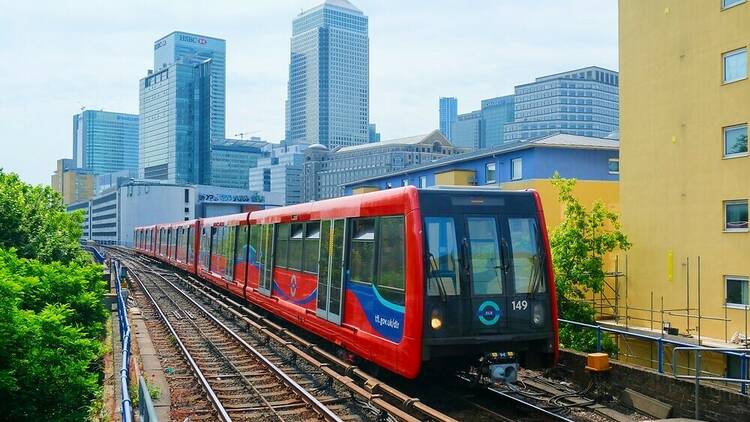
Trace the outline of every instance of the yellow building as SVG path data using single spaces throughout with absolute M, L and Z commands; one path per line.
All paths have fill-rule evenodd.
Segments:
M 623 227 L 633 245 L 628 254 L 628 288 L 629 324 L 651 328 L 650 319 L 656 320 L 655 331 L 660 332 L 662 299 L 666 324 L 696 338 L 699 332 L 705 343 L 714 345 L 747 334 L 748 277 L 750 273 L 750 234 L 748 230 L 748 198 L 750 194 L 750 160 L 748 156 L 747 123 L 750 118 L 750 84 L 748 80 L 747 49 L 750 42 L 750 3 L 743 0 L 620 0 L 619 7 L 621 170 L 620 204 Z
M 61 159 L 57 161 L 57 168 L 51 179 L 51 184 L 52 188 L 63 196 L 63 200 L 65 205 L 89 199 L 94 196 L 95 184 L 95 175 L 83 172 L 79 169 L 73 168 L 72 159 Z

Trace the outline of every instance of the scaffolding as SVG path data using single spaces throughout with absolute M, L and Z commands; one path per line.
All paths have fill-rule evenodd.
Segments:
M 688 257 L 682 264 L 685 276 L 683 281 L 686 292 L 684 299 L 684 307 L 664 307 L 664 296 L 655 296 L 651 290 L 649 307 L 631 306 L 628 295 L 629 291 L 628 260 L 627 254 L 622 261 L 618 255 L 614 258 L 613 270 L 605 273 L 605 279 L 601 292 L 591 293 L 581 300 L 590 303 L 596 312 L 596 317 L 600 324 L 624 327 L 622 331 L 615 329 L 609 331 L 618 345 L 618 351 L 615 358 L 625 360 L 655 369 L 673 365 L 668 354 L 664 354 L 666 347 L 673 347 L 677 344 L 701 346 L 707 341 L 711 343 L 720 340 L 715 337 L 705 337 L 703 327 L 707 321 L 724 323 L 724 343 L 746 348 L 750 345 L 748 341 L 748 331 L 749 311 L 748 306 L 744 306 L 744 329 L 729 335 L 729 323 L 733 320 L 728 317 L 728 306 L 723 306 L 723 315 L 714 315 L 706 314 L 701 301 L 701 256 L 694 260 L 695 272 L 691 280 L 691 261 Z M 729 354 L 721 354 L 724 364 L 723 373 L 718 373 L 719 368 L 704 368 L 700 370 L 702 374 L 724 376 L 730 372 Z M 680 373 L 696 372 L 691 366 L 691 360 L 687 358 L 685 362 L 674 363 Z M 739 370 L 747 378 L 747 359 L 743 356 Z M 696 299 L 691 307 L 691 281 L 697 291 Z M 672 325 L 677 319 L 684 320 L 684 328 L 680 330 Z M 634 349 L 639 345 L 644 346 L 648 342 L 648 350 L 642 349 L 643 354 Z M 651 331 L 649 335 L 637 334 L 638 329 Z

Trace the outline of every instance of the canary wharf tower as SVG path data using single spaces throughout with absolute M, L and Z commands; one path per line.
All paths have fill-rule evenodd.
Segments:
M 368 18 L 347 0 L 326 0 L 323 4 L 303 12 L 293 21 L 286 116 L 286 143 L 291 144 L 322 144 L 330 149 L 368 143 L 369 105 L 369 53 Z

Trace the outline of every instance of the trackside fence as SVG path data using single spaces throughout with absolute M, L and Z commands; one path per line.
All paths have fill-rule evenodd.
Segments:
M 121 284 L 122 279 L 126 270 L 117 259 L 110 259 L 110 265 L 111 273 L 115 278 L 115 285 L 118 305 L 117 303 L 119 327 L 122 350 L 122 365 L 120 370 L 121 398 L 121 420 L 124 422 L 132 422 L 132 403 L 129 392 L 129 367 L 131 347 L 130 339 L 131 333 L 129 322 L 127 316 L 127 310 Z
M 130 368 L 131 350 L 131 330 L 127 315 L 126 298 L 122 286 L 122 281 L 127 273 L 127 268 L 123 266 L 119 260 L 110 257 L 110 270 L 115 279 L 115 284 L 117 300 L 118 318 L 122 350 L 122 365 L 120 371 L 121 397 L 121 421 L 126 422 L 132 422 L 133 418 L 132 402 L 129 390 L 129 385 L 131 378 L 137 379 L 138 389 L 138 411 L 141 422 L 158 422 L 155 410 L 146 381 L 139 373 L 137 366 L 135 368 L 135 377 L 131 376 Z
M 695 368 L 695 375 L 677 377 L 695 379 L 697 384 L 701 379 L 706 380 L 740 384 L 740 390 L 742 394 L 748 394 L 748 385 L 750 381 L 748 370 L 750 366 L 750 349 L 726 349 L 706 347 L 698 347 L 694 344 L 682 342 L 660 336 L 652 336 L 599 325 L 589 324 L 559 318 L 558 322 L 581 328 L 595 330 L 597 340 L 596 345 L 598 353 L 602 351 L 602 339 L 603 333 L 609 333 L 626 337 L 655 342 L 657 346 L 657 369 L 659 373 L 664 373 L 665 359 L 665 346 L 672 346 L 672 365 L 673 373 L 677 376 L 677 351 L 695 352 L 696 363 Z M 741 378 L 736 378 L 705 376 L 701 374 L 701 364 L 702 353 L 717 353 L 738 358 L 740 363 L 740 370 Z

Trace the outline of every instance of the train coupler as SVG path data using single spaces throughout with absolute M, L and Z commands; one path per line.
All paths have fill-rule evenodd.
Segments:
M 480 364 L 481 372 L 490 379 L 493 383 L 514 384 L 517 380 L 519 366 L 516 360 L 516 356 L 514 352 L 492 352 L 484 355 L 480 360 Z

